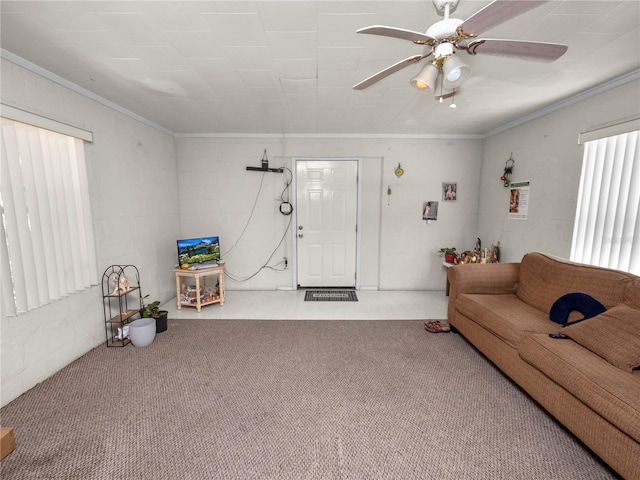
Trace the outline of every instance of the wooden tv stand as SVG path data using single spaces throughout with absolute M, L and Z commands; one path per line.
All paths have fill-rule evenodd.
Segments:
M 215 267 L 196 269 L 192 270 L 177 268 L 174 270 L 176 283 L 176 293 L 177 309 L 180 310 L 182 306 L 195 307 L 200 313 L 201 307 L 216 303 L 224 305 L 225 292 L 224 273 L 224 265 L 220 265 Z M 207 286 L 206 281 L 206 277 L 217 275 L 217 282 Z M 186 284 L 189 278 L 195 279 L 195 285 Z

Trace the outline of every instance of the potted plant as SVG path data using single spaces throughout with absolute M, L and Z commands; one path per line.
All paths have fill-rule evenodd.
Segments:
M 444 247 L 440 249 L 440 253 L 444 253 L 445 262 L 450 263 L 454 263 L 457 258 L 456 249 L 455 247 Z
M 143 308 L 141 310 L 141 317 L 146 318 L 150 317 L 156 319 L 156 333 L 160 333 L 167 330 L 167 325 L 168 311 L 164 310 L 160 310 L 160 301 L 154 301 L 148 304 L 143 304 Z M 147 294 L 143 299 L 143 302 L 148 296 Z

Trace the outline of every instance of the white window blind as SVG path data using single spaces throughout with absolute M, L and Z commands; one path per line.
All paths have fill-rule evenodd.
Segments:
M 83 142 L 79 139 L 22 123 L 2 118 L 2 156 L 0 176 L 0 205 L 2 210 L 1 273 L 3 306 L 7 315 L 17 315 L 97 284 L 97 268 Z
M 618 269 L 640 275 L 640 159 L 639 130 L 586 142 L 584 154 L 571 251 L 571 259 L 578 262 Z

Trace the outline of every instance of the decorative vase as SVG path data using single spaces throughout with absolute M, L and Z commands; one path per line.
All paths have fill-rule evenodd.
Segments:
M 446 253 L 444 254 L 445 262 L 450 263 L 454 263 L 457 256 L 455 253 Z

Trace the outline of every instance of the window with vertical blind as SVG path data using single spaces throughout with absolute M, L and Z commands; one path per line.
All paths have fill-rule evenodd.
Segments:
M 617 269 L 640 275 L 640 131 L 635 130 L 602 138 L 593 138 L 599 135 L 586 136 L 587 140 L 584 144 L 584 154 L 571 251 L 571 260 L 584 263 Z
M 83 143 L 81 139 L 12 120 L 2 118 L 0 189 L 0 204 L 2 216 L 0 251 L 1 257 L 2 307 L 7 315 L 12 316 L 21 314 L 97 284 L 97 268 Z

